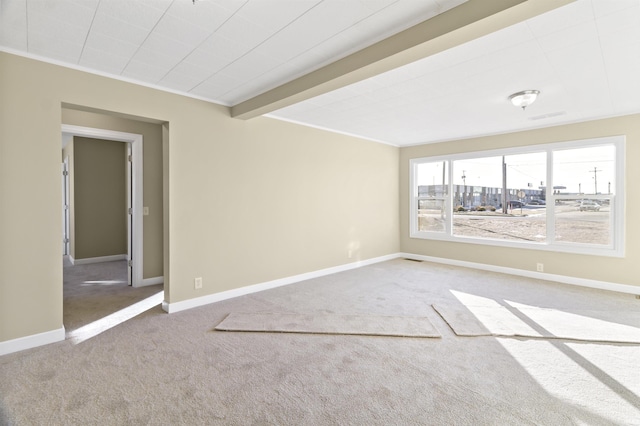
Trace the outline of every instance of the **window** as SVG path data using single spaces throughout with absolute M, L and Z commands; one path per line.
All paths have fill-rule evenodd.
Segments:
M 613 137 L 428 158 L 411 159 L 411 237 L 530 248 L 600 255 L 623 256 L 623 216 L 624 136 Z

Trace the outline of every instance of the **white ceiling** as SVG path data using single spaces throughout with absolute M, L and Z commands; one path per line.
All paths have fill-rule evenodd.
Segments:
M 355 52 L 465 2 L 463 0 L 200 0 L 193 4 L 191 0 L 0 0 L 0 49 L 183 94 L 229 106 L 236 105 Z M 640 0 L 577 0 L 576 2 L 397 69 L 270 113 L 270 116 L 399 146 L 435 142 L 640 112 Z M 506 99 L 512 92 L 533 88 L 542 92 L 537 102 L 524 111 L 511 106 Z
M 573 3 L 529 20 L 398 69 L 275 112 L 272 116 L 313 125 L 401 146 L 499 133 L 640 112 L 640 0 L 579 0 Z M 529 89 L 541 90 L 538 100 L 524 111 L 512 106 L 507 99 L 511 93 Z

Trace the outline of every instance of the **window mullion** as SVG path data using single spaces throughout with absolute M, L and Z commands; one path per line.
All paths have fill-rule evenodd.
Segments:
M 412 237 L 418 230 L 418 216 L 418 186 L 416 177 L 417 173 L 417 166 L 418 162 L 412 159 L 410 162 L 410 208 L 409 219 L 410 221 L 409 226 L 410 226 L 409 233 Z
M 556 202 L 553 188 L 554 184 L 553 169 L 553 150 L 547 148 L 547 155 L 546 176 L 547 182 L 545 190 L 546 204 L 546 244 L 552 244 L 555 242 L 555 210 Z
M 454 207 L 453 200 L 453 167 L 451 159 L 446 161 L 447 172 L 448 176 L 447 177 L 448 182 L 447 189 L 446 205 L 445 206 L 446 211 L 445 230 L 445 234 L 451 236 L 452 234 L 453 208 Z

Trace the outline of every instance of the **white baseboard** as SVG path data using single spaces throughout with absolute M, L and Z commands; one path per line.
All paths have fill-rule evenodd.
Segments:
M 452 259 L 406 253 L 396 253 L 388 255 L 329 268 L 266 282 L 235 289 L 174 303 L 162 302 L 162 309 L 169 313 L 173 313 L 244 295 L 320 277 L 398 258 L 405 258 L 477 269 L 556 282 L 585 287 L 631 294 L 640 295 L 640 287 L 630 285 L 531 271 Z M 6 341 L 0 343 L 0 356 L 11 353 L 65 340 L 65 329 L 62 327 L 55 330 Z M 154 277 L 143 280 L 143 285 L 151 285 L 163 283 L 163 277 Z M 117 260 L 121 260 L 122 256 L 116 256 Z
M 601 281 L 561 275 L 551 274 L 512 268 L 498 266 L 451 259 L 405 253 L 399 253 L 398 257 L 432 262 L 477 269 L 544 280 L 597 289 L 606 290 L 630 294 L 640 295 L 640 287 L 630 285 Z
M 0 342 L 0 356 L 40 346 L 65 340 L 65 330 L 64 326 L 58 329 L 33 335 L 23 337 L 7 341 Z
M 107 262 L 114 261 L 127 260 L 128 256 L 125 254 L 118 255 L 114 255 L 97 257 L 89 258 L 78 259 L 74 259 L 70 256 L 70 260 L 73 265 L 78 265 L 96 263 Z
M 189 309 L 206 305 L 220 301 L 245 295 L 298 282 L 358 268 L 364 266 L 398 258 L 400 254 L 392 254 L 329 268 L 284 278 L 262 283 L 247 286 L 204 296 L 179 302 L 171 303 L 163 302 L 162 306 L 163 310 L 169 313 L 173 313 Z
M 141 284 L 140 284 L 135 287 L 142 287 L 160 284 L 164 284 L 164 276 L 157 276 L 159 277 L 145 278 L 143 279 Z
M 458 260 L 406 253 L 393 254 L 321 270 L 239 288 L 221 292 L 179 302 L 171 303 L 163 302 L 162 307 L 165 312 L 172 313 L 206 305 L 220 301 L 290 284 L 310 279 L 358 268 L 364 266 L 399 258 L 405 258 L 477 269 L 556 282 L 590 288 L 606 290 L 630 294 L 640 294 L 640 287 L 616 283 L 559 275 L 538 272 Z

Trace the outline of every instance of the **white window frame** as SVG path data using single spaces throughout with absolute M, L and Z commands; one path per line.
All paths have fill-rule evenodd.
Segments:
M 625 151 L 626 139 L 624 135 L 614 136 L 501 149 L 410 159 L 410 221 L 410 238 L 449 241 L 465 243 L 571 253 L 615 257 L 624 257 L 625 239 L 624 225 L 625 173 Z M 581 200 L 586 195 L 554 195 L 553 190 L 553 152 L 559 150 L 582 148 L 602 145 L 615 145 L 615 195 L 588 194 L 589 200 L 610 199 L 610 223 L 611 241 L 609 245 L 587 244 L 555 240 L 555 230 L 554 209 L 547 209 L 547 225 L 546 240 L 542 242 L 526 242 L 454 235 L 452 223 L 453 215 L 453 161 L 475 158 L 543 152 L 547 152 L 546 189 L 547 206 L 554 206 L 556 198 Z M 446 220 L 444 232 L 426 231 L 418 231 L 418 201 L 422 198 L 418 196 L 417 166 L 423 163 L 442 162 L 448 162 L 448 188 L 445 201 Z

